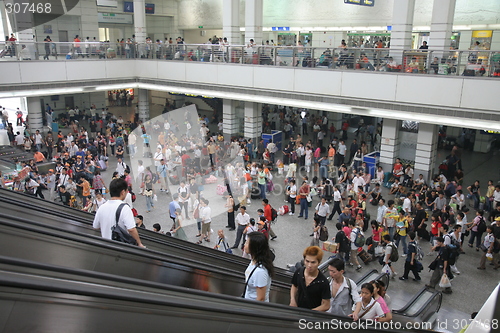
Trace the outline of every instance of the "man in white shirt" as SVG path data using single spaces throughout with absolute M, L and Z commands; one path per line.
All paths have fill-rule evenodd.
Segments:
M 164 157 L 161 151 L 161 148 L 157 148 L 157 149 L 154 155 L 154 163 L 157 168 L 159 167 L 161 163 L 160 163 L 164 158 Z
M 337 151 L 338 153 L 338 163 L 336 164 L 340 165 L 344 164 L 345 156 L 347 147 L 346 146 L 344 140 L 340 140 Z
M 39 130 L 36 130 L 34 137 L 35 141 L 35 143 L 34 141 L 37 151 L 41 151 L 42 147 L 43 139 L 42 135 L 41 135 Z
M 377 211 L 377 216 L 376 221 L 380 224 L 378 225 L 382 225 L 387 208 L 385 204 L 385 199 L 381 198 L 379 201 Z
M 236 217 L 235 220 L 237 224 L 238 228 L 237 229 L 237 236 L 234 244 L 232 248 L 232 249 L 236 249 L 239 245 L 243 234 L 243 232 L 250 222 L 250 217 L 246 212 L 246 207 L 241 205 L 240 210 L 240 211 Z
M 128 192 L 128 186 L 125 180 L 119 179 L 112 180 L 109 187 L 110 191 L 111 199 L 102 205 L 96 213 L 93 223 L 93 228 L 100 230 L 103 238 L 112 239 L 112 232 L 111 228 L 116 225 L 116 212 L 120 205 L 126 197 Z M 142 243 L 136 228 L 135 220 L 131 209 L 128 205 L 124 205 L 120 213 L 118 220 L 118 226 L 127 231 L 135 240 L 139 247 L 145 247 Z
M 325 225 L 326 220 L 327 216 L 330 212 L 330 208 L 326 201 L 326 197 L 322 197 L 321 202 L 316 205 L 315 210 L 315 214 L 317 214 L 319 216 L 321 225 Z
M 334 216 L 335 213 L 338 213 L 339 217 L 342 212 L 341 205 L 342 197 L 338 187 L 336 186 L 334 186 L 334 190 L 333 197 L 334 206 L 329 217 L 328 216 L 328 220 L 332 220 Z
M 353 191 L 357 192 L 358 191 L 358 187 L 361 186 L 364 190 L 364 186 L 366 185 L 366 183 L 363 177 L 363 173 L 361 172 L 360 172 L 353 178 L 352 182 L 353 186 Z
M 46 184 L 48 192 L 48 201 L 49 201 L 53 202 L 54 200 L 56 183 L 56 177 L 53 169 L 49 169 L 46 178 Z
M 116 170 L 121 178 L 122 175 L 123 176 L 127 167 L 127 165 L 123 162 L 122 158 L 118 158 Z
M 136 145 L 137 137 L 134 132 L 131 132 L 128 137 L 128 144 L 130 157 L 133 158 L 136 152 Z
M 411 215 L 411 211 L 412 205 L 413 194 L 411 193 L 404 199 L 403 204 L 403 206 L 402 207 L 405 213 L 405 215 Z

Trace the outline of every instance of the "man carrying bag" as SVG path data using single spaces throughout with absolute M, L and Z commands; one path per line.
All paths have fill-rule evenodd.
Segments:
M 109 200 L 100 207 L 95 216 L 93 224 L 93 228 L 101 231 L 102 238 L 111 239 L 130 244 L 137 245 L 140 247 L 145 247 L 141 242 L 139 235 L 137 231 L 134 217 L 131 208 L 123 202 L 128 192 L 128 186 L 126 180 L 119 178 L 111 181 L 109 189 L 110 191 L 111 199 Z

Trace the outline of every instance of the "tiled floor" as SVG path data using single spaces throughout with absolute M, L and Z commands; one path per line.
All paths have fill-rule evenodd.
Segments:
M 468 319 L 473 311 L 478 311 L 499 282 L 500 273 L 488 265 L 485 271 L 476 270 L 480 257 L 480 253 L 465 246 L 465 254 L 460 256 L 457 266 L 461 273 L 453 281 L 453 294 L 443 296 L 443 301 L 439 317 L 440 321 L 448 320 L 448 330 L 452 332 L 459 332 L 452 324 L 452 320 Z M 300 260 L 303 249 L 310 244 L 312 225 L 313 208 L 309 208 L 310 218 L 306 220 L 297 217 L 297 211 L 295 216 L 281 216 L 273 227 L 279 238 L 270 242 L 276 254 L 275 265 L 282 267 Z M 468 152 L 463 153 L 463 165 L 465 173 L 465 184 L 469 185 L 477 178 L 484 184 L 490 179 L 498 182 L 500 156 L 496 150 L 487 154 Z M 393 309 L 400 308 L 428 282 L 432 273 L 427 268 L 421 274 L 422 278 L 421 282 L 393 280 L 390 285 L 389 294 L 393 300 Z M 170 229 L 171 221 L 166 214 L 171 197 L 161 192 L 158 196 L 156 207 L 151 213 L 146 213 L 145 197 L 139 196 L 133 206 L 145 217 L 145 225 L 150 229 L 154 223 L 160 223 L 163 229 Z M 206 186 L 204 196 L 209 199 L 213 211 L 212 230 L 224 229 L 230 243 L 234 242 L 236 232 L 223 228 L 228 224 L 224 207 L 225 199 L 215 193 L 215 186 Z M 370 269 L 381 269 L 380 264 L 372 262 L 358 272 L 348 267 L 346 275 L 354 279 L 358 278 Z M 185 221 L 185 231 L 190 241 L 196 241 L 197 228 L 194 220 Z M 273 207 L 277 208 L 284 204 L 284 194 L 267 195 Z M 247 211 L 251 217 L 257 217 L 257 209 L 262 207 L 260 200 L 253 200 Z M 109 163 L 110 167 L 104 174 L 105 179 L 109 181 L 117 160 L 111 156 Z M 111 111 L 118 115 L 128 115 L 131 108 L 113 108 Z M 403 270 L 404 260 L 399 260 L 394 266 L 401 277 Z M 326 222 L 331 235 L 334 236 L 335 227 L 333 221 Z M 162 107 L 154 106 L 151 112 L 152 116 L 160 115 Z M 439 150 L 437 161 L 442 161 L 449 151 Z M 428 266 L 434 257 L 426 256 L 423 260 L 424 267 Z M 372 217 L 376 215 L 376 210 L 374 206 L 369 205 L 368 210 Z M 422 241 L 422 247 L 427 254 L 429 247 L 429 243 Z M 283 178 L 275 177 L 274 184 L 283 184 Z M 202 244 L 206 246 L 214 246 L 215 237 L 212 237 L 212 242 Z M 136 170 L 136 161 L 131 161 L 132 171 Z M 391 199 L 384 188 L 385 199 Z M 237 248 L 234 255 L 241 255 L 241 251 Z M 319 200 L 315 198 L 314 204 Z M 176 187 L 170 189 L 175 191 Z M 471 211 L 469 218 L 473 215 Z

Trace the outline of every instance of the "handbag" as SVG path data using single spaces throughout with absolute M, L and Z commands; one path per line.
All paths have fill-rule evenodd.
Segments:
M 481 243 L 480 248 L 483 252 L 487 252 L 488 250 L 484 244 L 482 244 Z
M 393 238 L 395 240 L 393 241 L 397 241 L 400 240 L 401 236 L 398 232 L 396 232 Z
M 423 266 L 421 262 L 419 261 L 415 261 L 415 265 L 416 269 L 417 272 L 421 272 L 423 270 Z
M 449 288 L 451 287 L 451 283 L 446 273 L 444 273 L 441 278 L 440 283 L 439 281 L 439 286 L 442 288 Z
M 151 197 L 153 195 L 153 191 L 151 188 L 150 190 L 146 189 L 144 191 L 144 195 L 148 197 Z
M 125 205 L 128 205 L 125 203 L 121 203 L 123 204 L 120 204 L 116 211 L 115 216 L 116 224 L 111 228 L 112 232 L 112 240 L 113 240 L 133 245 L 137 245 L 136 241 L 128 232 L 118 225 L 119 218 L 122 210 Z
M 429 264 L 428 268 L 431 270 L 435 270 L 437 268 L 438 264 L 439 255 L 434 261 Z
M 195 219 L 198 219 L 199 217 L 199 207 L 198 207 L 194 210 L 193 214 L 193 218 Z

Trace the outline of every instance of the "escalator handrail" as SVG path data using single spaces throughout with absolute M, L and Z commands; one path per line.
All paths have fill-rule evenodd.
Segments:
M 77 280 L 71 280 L 61 277 L 57 278 L 49 276 L 39 276 L 28 273 L 13 272 L 4 270 L 4 274 L 0 274 L 0 285 L 11 287 L 87 296 L 153 304 L 170 306 L 239 315 L 249 315 L 248 307 L 263 307 L 258 316 L 265 319 L 298 322 L 298 320 L 307 318 L 308 321 L 330 320 L 334 319 L 345 320 L 347 317 L 336 316 L 332 314 L 267 302 L 261 302 L 246 300 L 242 298 L 219 294 L 215 294 L 187 288 L 157 284 L 130 278 L 124 278 L 123 282 L 131 285 L 129 289 L 107 285 L 93 283 L 87 283 Z M 140 286 L 156 289 L 160 288 L 166 291 L 181 292 L 185 295 L 190 295 L 200 298 L 218 299 L 235 304 L 228 304 L 217 302 L 218 307 L 204 305 L 198 302 L 190 302 L 188 296 L 184 305 L 177 300 L 170 300 L 164 295 L 143 291 L 137 291 L 133 287 Z M 95 273 L 92 278 L 105 280 L 110 278 L 107 273 Z M 63 274 L 72 274 L 80 277 L 81 270 L 69 268 Z M 39 264 L 37 269 L 53 270 L 52 265 Z M 280 311 L 286 311 L 288 315 L 276 314 L 271 310 Z M 8 258 L 0 257 L 0 262 L 9 264 Z M 410 332 L 430 332 L 425 330 L 414 329 Z M 370 328 L 370 332 L 381 332 L 383 331 Z M 389 332 L 397 332 L 390 329 L 383 329 Z M 112 279 L 117 279 L 117 276 L 112 275 Z M 27 264 L 21 260 L 19 264 Z
M 426 287 L 424 287 L 416 294 L 415 294 L 411 300 L 407 302 L 407 304 L 400 309 L 394 310 L 393 311 L 394 314 L 404 315 L 406 317 L 412 318 L 419 317 L 421 314 L 429 305 L 436 297 L 439 297 L 439 304 L 437 309 L 436 312 L 438 312 L 441 306 L 442 300 L 442 294 L 441 292 L 436 290 L 432 290 Z M 406 315 L 405 313 L 412 304 L 413 304 L 425 291 L 432 292 L 432 295 L 427 302 L 425 302 L 423 306 L 412 316 Z
M 191 242 L 178 239 L 170 238 L 166 239 L 167 236 L 162 235 L 149 230 L 138 228 L 139 234 L 144 240 L 149 241 L 167 246 L 174 246 L 183 250 L 189 249 L 189 251 L 193 252 L 220 260 L 229 261 L 234 264 L 248 266 L 248 259 L 232 255 L 203 246 L 201 247 Z M 94 215 L 90 213 L 81 211 L 71 207 L 61 205 L 28 195 L 28 194 L 2 189 L 0 192 L 0 201 L 4 201 L 10 204 L 16 204 L 20 206 L 25 206 L 31 209 L 39 209 L 38 205 L 31 206 L 24 200 L 16 200 L 12 198 L 12 193 L 26 197 L 28 201 L 35 199 L 41 203 L 51 205 L 55 205 L 58 209 L 47 208 L 44 212 L 51 214 L 87 225 L 92 229 L 92 222 Z M 275 276 L 279 276 L 286 280 L 291 280 L 292 275 L 289 271 L 275 266 Z M 76 220 L 74 215 L 63 211 L 68 209 L 76 212 L 80 212 L 85 219 Z M 85 221 L 88 217 L 89 222 Z
M 222 274 L 232 276 L 235 278 L 242 278 L 245 270 L 237 271 L 226 268 L 190 259 L 173 257 L 166 253 L 153 250 L 140 248 L 129 244 L 122 243 L 92 235 L 74 232 L 69 232 L 65 230 L 60 230 L 64 235 L 58 234 L 46 229 L 49 227 L 22 219 L 18 217 L 13 217 L 8 220 L 3 219 L 0 215 L 0 225 L 6 225 L 18 229 L 27 230 L 39 234 L 44 234 L 49 236 L 67 240 L 74 242 L 82 243 L 114 251 L 118 251 L 122 254 L 128 254 L 158 261 L 164 261 L 182 266 L 191 267 L 209 272 Z M 276 287 L 289 289 L 290 285 L 281 281 L 273 280 L 272 285 Z M 23 225 L 13 222 L 22 220 Z M 58 230 L 54 227 L 50 226 L 51 229 Z

